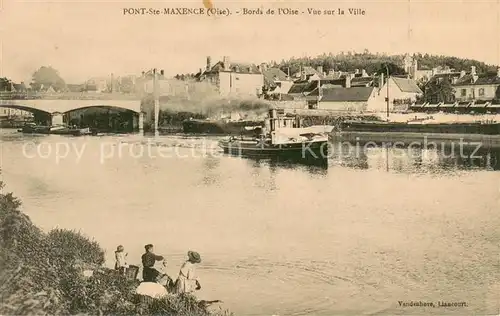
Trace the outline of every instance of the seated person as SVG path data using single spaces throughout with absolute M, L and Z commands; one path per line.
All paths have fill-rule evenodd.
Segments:
M 160 272 L 154 268 L 155 262 L 157 261 L 164 260 L 163 256 L 158 256 L 154 254 L 154 248 L 152 244 L 149 244 L 145 246 L 146 254 L 145 252 L 142 256 L 143 272 L 143 281 L 146 282 L 156 282 L 157 279 L 160 274 Z

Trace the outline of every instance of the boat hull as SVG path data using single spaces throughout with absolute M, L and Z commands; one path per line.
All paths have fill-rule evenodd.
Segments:
M 50 130 L 50 127 L 48 126 L 23 126 L 22 128 L 18 130 L 20 132 L 30 134 L 49 134 Z
M 25 126 L 18 131 L 20 132 L 30 134 L 44 134 L 65 135 L 76 136 L 91 135 L 92 131 L 88 128 L 53 128 L 46 126 Z
M 395 122 L 391 123 L 377 122 L 342 122 L 339 129 L 343 132 L 366 132 L 389 133 L 421 133 L 444 134 L 468 134 L 491 135 L 500 135 L 500 123 L 429 123 L 410 124 L 403 122 L 399 123 Z
M 230 141 L 220 141 L 219 146 L 223 149 L 224 153 L 234 156 L 261 158 L 278 158 L 294 160 L 305 160 L 310 161 L 314 160 L 319 161 L 323 161 L 327 160 L 329 152 L 329 145 L 327 140 L 323 141 L 289 143 L 281 144 L 272 144 L 255 141 L 256 142 Z
M 92 133 L 90 129 L 89 128 L 77 129 L 66 128 L 62 129 L 59 129 L 50 131 L 49 134 L 62 135 L 80 136 L 87 135 L 91 135 Z

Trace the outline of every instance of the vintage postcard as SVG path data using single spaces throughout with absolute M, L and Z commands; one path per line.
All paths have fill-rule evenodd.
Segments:
M 341 1 L 115 0 L 0 0 L 0 315 L 277 315 L 500 315 L 500 1 L 496 0 L 470 1 L 375 0 Z

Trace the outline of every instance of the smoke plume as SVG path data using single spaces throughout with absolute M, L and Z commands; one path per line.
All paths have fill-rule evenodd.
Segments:
M 160 101 L 160 111 L 171 112 L 189 112 L 202 115 L 208 117 L 217 117 L 232 112 L 236 112 L 243 117 L 261 117 L 267 112 L 271 105 L 267 102 L 256 97 L 247 97 L 235 96 L 221 97 L 213 84 L 205 82 L 184 81 L 172 79 L 159 81 Z M 154 103 L 154 98 L 152 94 L 148 94 L 143 100 L 143 104 L 150 108 Z

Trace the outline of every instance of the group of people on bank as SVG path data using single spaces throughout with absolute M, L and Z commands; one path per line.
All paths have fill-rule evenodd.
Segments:
M 201 258 L 198 252 L 192 251 L 188 251 L 187 256 L 189 257 L 182 265 L 176 280 L 175 281 L 162 270 L 167 267 L 167 262 L 163 256 L 157 255 L 154 252 L 154 246 L 148 243 L 145 247 L 145 252 L 142 256 L 143 273 L 142 274 L 143 282 L 156 283 L 160 284 L 165 287 L 168 293 L 182 294 L 183 293 L 191 293 L 202 288 L 201 286 L 195 272 L 195 265 L 201 262 Z M 127 254 L 124 250 L 124 247 L 120 245 L 115 252 L 116 263 L 115 264 L 115 269 L 121 274 L 125 274 L 129 266 L 127 262 Z M 162 261 L 163 269 L 158 270 L 155 266 L 158 261 Z

